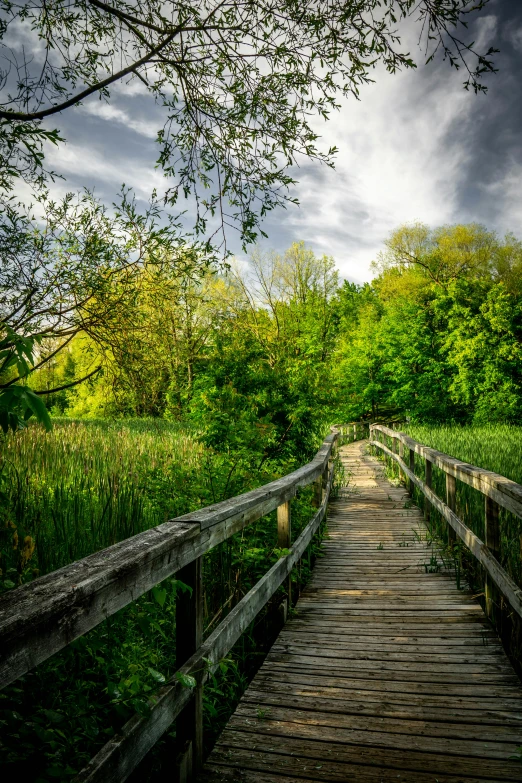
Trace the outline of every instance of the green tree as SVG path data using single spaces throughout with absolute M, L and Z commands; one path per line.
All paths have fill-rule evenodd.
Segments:
M 61 202 L 54 202 L 45 195 L 37 202 L 42 212 L 39 221 L 29 213 L 22 214 L 13 208 L 6 209 L 0 222 L 0 318 L 2 337 L 0 344 L 0 410 L 4 411 L 2 426 L 18 426 L 33 413 L 49 424 L 40 397 L 65 390 L 64 386 L 28 389 L 27 383 L 31 375 L 52 363 L 78 334 L 87 334 L 96 342 L 108 342 L 111 332 L 132 307 L 136 291 L 136 282 L 144 265 L 159 267 L 167 263 L 179 269 L 195 268 L 202 258 L 179 253 L 183 243 L 177 225 L 172 221 L 158 226 L 159 209 L 156 200 L 142 213 L 138 209 L 126 191 L 112 214 L 87 192 L 78 198 L 68 194 Z M 67 387 L 80 383 L 84 378 L 80 377 L 67 382 Z M 98 369 L 94 366 L 85 376 L 89 377 Z

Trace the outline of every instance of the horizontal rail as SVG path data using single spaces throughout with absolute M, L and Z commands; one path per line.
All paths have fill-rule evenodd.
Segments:
M 469 528 L 459 518 L 452 509 L 437 496 L 430 487 L 409 468 L 401 457 L 378 440 L 370 439 L 369 445 L 377 448 L 384 452 L 398 464 L 405 475 L 424 495 L 428 500 L 440 513 L 484 568 L 495 584 L 504 595 L 515 612 L 522 618 L 522 591 L 502 567 L 483 541 Z M 398 438 L 413 451 L 411 444 L 421 445 L 400 433 L 378 425 L 371 428 L 372 431 L 379 431 L 390 437 Z M 430 460 L 443 469 L 447 461 L 454 467 L 458 461 L 439 452 L 434 452 L 445 459 L 438 462 Z M 416 453 L 422 454 L 425 458 L 429 458 L 423 451 L 415 449 Z M 427 449 L 430 453 L 435 450 Z M 479 471 L 482 469 L 474 468 Z
M 450 475 L 473 487 L 511 512 L 522 518 L 522 485 L 500 475 L 454 458 L 444 453 L 423 445 L 401 432 L 393 430 L 382 425 L 370 425 L 370 438 L 372 432 L 379 432 L 402 442 L 404 446 L 418 454 Z
M 204 684 L 211 672 L 217 668 L 220 661 L 228 652 L 285 580 L 304 553 L 325 517 L 333 476 L 333 467 L 329 473 L 325 496 L 319 509 L 290 549 L 288 555 L 281 558 L 276 563 L 241 600 L 195 653 L 179 670 L 177 674 L 193 676 L 199 684 Z M 112 738 L 89 763 L 75 779 L 73 783 L 119 783 L 125 780 L 181 712 L 192 696 L 191 689 L 178 682 L 176 675 L 171 682 L 162 688 L 151 707 L 150 717 L 135 716 L 128 721 L 119 734 Z
M 339 432 L 335 431 L 328 435 L 312 461 L 284 477 L 252 491 L 177 518 L 121 542 L 11 591 L 0 597 L 0 688 L 12 682 L 139 597 L 156 585 L 248 525 L 272 511 L 295 495 L 298 488 L 309 484 L 324 474 Z

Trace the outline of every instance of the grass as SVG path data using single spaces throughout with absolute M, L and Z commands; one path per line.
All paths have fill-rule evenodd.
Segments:
M 481 426 L 432 426 L 412 425 L 407 428 L 408 434 L 422 444 L 435 448 L 452 456 L 480 467 L 493 471 L 522 484 L 522 427 L 510 425 L 490 424 Z
M 193 433 L 176 424 L 152 421 L 108 422 L 102 421 L 80 422 L 58 420 L 50 433 L 35 425 L 4 438 L 0 450 L 0 488 L 2 492 L 3 534 L 0 540 L 0 565 L 8 587 L 60 567 L 210 501 L 205 482 L 197 480 L 202 467 L 204 449 Z

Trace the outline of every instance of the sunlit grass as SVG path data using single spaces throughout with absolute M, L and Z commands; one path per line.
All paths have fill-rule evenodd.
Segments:
M 4 437 L 0 446 L 0 463 L 3 498 L 3 516 L 2 567 L 10 583 L 48 572 L 199 506 L 197 477 L 204 449 L 193 433 L 177 424 L 163 421 L 83 421 L 57 420 L 50 433 L 36 425 Z M 27 557 L 31 547 L 35 550 Z
M 491 470 L 522 484 L 522 427 L 510 425 L 491 424 L 482 426 L 430 426 L 412 425 L 407 428 L 408 434 L 416 440 L 446 453 L 454 457 L 486 469 Z

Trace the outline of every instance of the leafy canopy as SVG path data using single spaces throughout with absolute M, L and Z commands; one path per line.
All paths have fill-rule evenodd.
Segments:
M 111 86 L 137 79 L 165 110 L 164 126 L 158 131 L 159 163 L 171 181 L 166 200 L 175 205 L 180 195 L 195 197 L 197 231 L 206 232 L 209 217 L 218 216 L 216 232 L 224 245 L 226 226 L 238 226 L 244 244 L 254 240 L 264 213 L 288 201 L 288 188 L 294 181 L 289 169 L 303 156 L 332 164 L 336 149 L 321 150 L 312 118 L 329 118 L 344 94 L 358 96 L 360 86 L 371 80 L 371 70 L 380 62 L 390 72 L 416 66 L 400 39 L 400 24 L 412 14 L 430 59 L 438 52 L 466 74 L 465 87 L 483 91 L 482 77 L 493 70 L 493 48 L 482 54 L 460 37 L 470 15 L 483 9 L 488 0 L 245 0 L 131 0 L 76 0 L 35 0 L 16 2 L 0 0 L 1 75 L 0 128 L 0 160 L 4 189 L 18 176 L 37 184 L 43 176 L 43 143 L 61 141 L 58 129 L 51 130 L 44 121 L 94 95 L 109 101 Z

